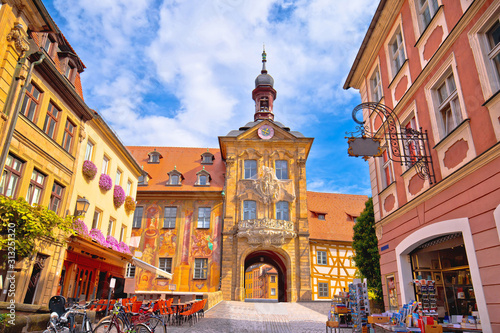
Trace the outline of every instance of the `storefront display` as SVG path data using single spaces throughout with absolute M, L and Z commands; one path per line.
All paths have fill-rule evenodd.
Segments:
M 477 306 L 468 263 L 463 240 L 461 233 L 457 233 L 434 239 L 420 246 L 411 253 L 411 258 L 413 278 L 416 281 L 432 281 L 433 296 L 432 297 L 432 306 L 429 302 L 429 295 L 427 292 L 423 293 L 421 287 L 415 284 L 415 296 L 417 301 L 422 303 L 423 306 L 435 307 L 435 311 L 441 320 L 446 316 L 458 315 L 467 316 L 472 315 L 472 311 L 477 311 Z

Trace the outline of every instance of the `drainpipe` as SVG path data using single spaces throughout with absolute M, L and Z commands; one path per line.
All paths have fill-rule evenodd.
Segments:
M 20 107 L 21 101 L 25 94 L 26 90 L 26 86 L 31 80 L 32 72 L 34 67 L 42 63 L 45 58 L 45 54 L 41 52 L 36 52 L 41 55 L 39 60 L 31 63 L 30 67 L 26 76 L 25 83 L 19 93 L 14 112 L 11 116 L 12 120 L 9 126 L 7 134 L 6 139 L 0 158 L 0 170 L 3 170 L 9 150 L 15 128 L 20 111 Z M 19 68 L 19 72 L 15 73 L 15 75 L 18 75 L 26 58 L 29 56 L 27 55 L 20 58 L 16 67 L 16 72 Z M 13 95 L 10 100 L 6 101 L 10 104 L 6 104 L 5 110 L 10 109 L 10 105 L 13 101 Z M 16 78 L 16 76 L 13 77 Z

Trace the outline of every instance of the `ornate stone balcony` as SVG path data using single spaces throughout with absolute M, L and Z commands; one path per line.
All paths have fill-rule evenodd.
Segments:
M 294 223 L 290 221 L 271 219 L 264 218 L 264 219 L 243 220 L 238 223 L 237 237 L 246 237 L 250 246 L 271 246 L 280 247 L 284 244 L 286 240 L 296 238 L 296 233 L 294 230 Z

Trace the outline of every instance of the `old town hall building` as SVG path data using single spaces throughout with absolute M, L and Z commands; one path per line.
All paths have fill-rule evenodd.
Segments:
M 129 266 L 126 292 L 148 294 L 198 295 L 218 293 L 225 300 L 245 300 L 245 273 L 248 268 L 264 263 L 272 265 L 278 273 L 278 301 L 289 301 L 330 299 L 353 279 L 355 271 L 352 255 L 352 226 L 364 207 L 367 196 L 334 194 L 308 192 L 306 188 L 306 162 L 314 139 L 293 130 L 274 120 L 273 108 L 277 93 L 273 86 L 275 81 L 266 71 L 266 55 L 264 51 L 262 73 L 257 76 L 252 96 L 255 102 L 254 120 L 218 139 L 221 148 L 127 147 L 146 172 L 139 181 L 131 244 L 137 248 L 136 257 L 173 275 L 172 279 L 165 279 L 138 267 Z

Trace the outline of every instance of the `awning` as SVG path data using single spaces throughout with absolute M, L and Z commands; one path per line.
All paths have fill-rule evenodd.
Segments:
M 157 275 L 170 279 L 172 279 L 172 274 L 158 268 L 135 257 L 132 257 L 132 264 L 137 267 L 147 270 L 156 274 Z

